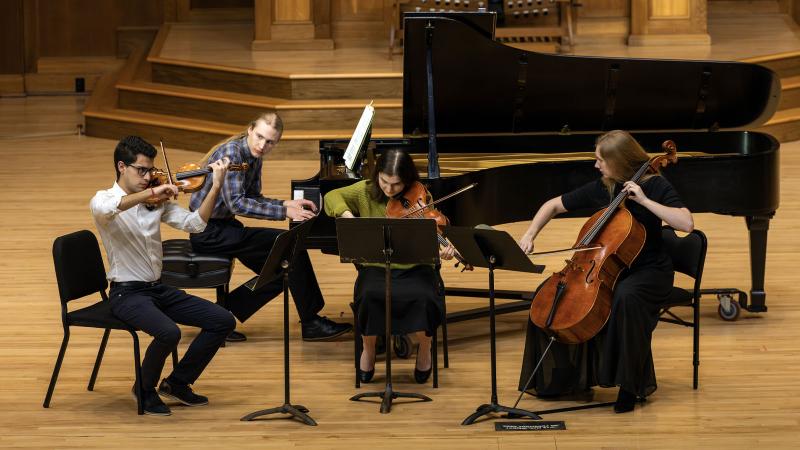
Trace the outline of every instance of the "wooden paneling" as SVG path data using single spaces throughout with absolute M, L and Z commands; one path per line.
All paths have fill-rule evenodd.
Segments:
M 633 46 L 648 45 L 710 45 L 707 24 L 707 0 L 633 0 L 631 10 L 631 34 L 628 40 L 628 44 Z
M 331 19 L 333 22 L 346 21 L 384 21 L 384 0 L 330 0 L 331 6 Z
M 24 58 L 25 58 L 24 35 L 23 0 L 7 0 L 0 3 L 0 74 L 19 74 L 24 73 L 25 69 Z
M 245 8 L 254 6 L 254 0 L 191 0 L 190 5 L 191 9 L 200 8 Z
M 38 2 L 39 39 L 39 52 L 41 56 L 95 56 L 114 55 L 116 51 L 116 28 L 122 26 L 154 26 L 162 23 L 165 11 L 165 0 L 156 0 L 144 2 L 134 2 L 122 0 L 48 0 Z
M 311 0 L 274 0 L 275 23 L 281 22 L 310 21 L 312 8 Z
M 650 0 L 650 18 L 668 18 L 672 19 L 683 18 L 688 18 L 690 13 L 690 0 Z
M 577 9 L 579 17 L 583 18 L 600 17 L 630 17 L 630 0 L 593 0 L 586 2 L 581 2 L 582 6 Z

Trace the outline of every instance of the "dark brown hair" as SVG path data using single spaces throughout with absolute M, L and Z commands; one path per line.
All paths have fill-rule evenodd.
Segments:
M 370 196 L 373 200 L 377 201 L 382 200 L 385 196 L 378 183 L 378 174 L 383 173 L 389 176 L 398 176 L 403 183 L 406 190 L 416 182 L 420 180 L 418 172 L 410 155 L 402 149 L 395 148 L 384 150 L 377 160 L 375 168 L 370 175 L 370 178 L 367 184 Z

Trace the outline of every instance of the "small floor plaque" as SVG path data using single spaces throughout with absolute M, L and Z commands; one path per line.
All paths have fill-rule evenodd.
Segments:
M 566 430 L 565 421 L 521 421 L 519 422 L 495 422 L 495 431 L 538 431 L 561 430 Z

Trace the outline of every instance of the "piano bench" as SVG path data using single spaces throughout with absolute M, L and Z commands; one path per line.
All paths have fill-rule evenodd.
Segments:
M 171 239 L 163 242 L 163 263 L 161 279 L 164 284 L 178 288 L 217 288 L 217 303 L 224 307 L 225 297 L 227 293 L 233 265 L 231 258 L 225 256 L 194 253 L 190 241 L 186 239 Z

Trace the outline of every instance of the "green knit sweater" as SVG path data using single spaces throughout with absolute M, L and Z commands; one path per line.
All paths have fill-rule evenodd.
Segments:
M 340 217 L 345 211 L 349 211 L 357 217 L 385 217 L 388 199 L 385 197 L 380 201 L 373 200 L 369 194 L 369 186 L 367 180 L 363 180 L 348 186 L 333 190 L 327 193 L 324 198 L 324 207 L 326 214 L 332 217 Z
M 388 199 L 384 196 L 382 200 L 376 201 L 370 197 L 368 181 L 363 180 L 348 186 L 330 191 L 325 195 L 323 203 L 326 214 L 331 217 L 340 217 L 345 211 L 349 211 L 357 217 L 385 217 Z M 415 266 L 411 264 L 391 264 L 392 269 L 407 269 Z M 383 267 L 383 264 L 364 264 L 364 266 L 372 266 Z

